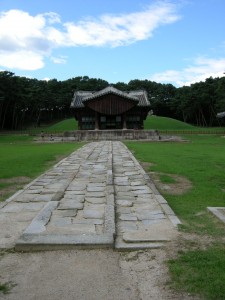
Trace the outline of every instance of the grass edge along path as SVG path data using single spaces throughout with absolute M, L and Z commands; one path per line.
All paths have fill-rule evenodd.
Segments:
M 82 146 L 84 144 L 82 143 L 34 143 L 32 137 L 16 136 L 0 136 L 0 179 L 1 183 L 0 194 L 0 201 L 3 201 L 26 183 L 30 182 L 33 179 L 40 175 L 62 159 Z M 7 184 L 9 187 L 11 182 L 12 188 L 7 190 Z M 1 193 L 5 189 L 10 192 Z M 20 184 L 20 178 L 28 180 L 22 180 Z
M 205 210 L 209 206 L 225 206 L 225 158 L 224 154 L 225 146 L 225 138 L 216 136 L 207 136 L 188 136 L 190 143 L 143 143 L 127 142 L 126 144 L 129 148 L 140 161 L 150 163 L 149 171 L 185 176 L 192 182 L 193 186 L 189 191 L 182 195 L 170 195 L 166 192 L 160 191 L 178 216 L 182 220 L 183 224 L 180 228 L 183 236 L 188 235 L 189 240 L 186 240 L 186 245 L 179 245 L 175 251 L 176 257 L 168 261 L 169 268 L 172 281 L 169 285 L 176 289 L 199 295 L 205 299 L 225 299 L 225 277 L 224 273 L 225 265 L 225 225 Z M 201 243 L 204 239 L 208 241 L 202 247 Z M 190 240 L 190 236 L 195 239 Z

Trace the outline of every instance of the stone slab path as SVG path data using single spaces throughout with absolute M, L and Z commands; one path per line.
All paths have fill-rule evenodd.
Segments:
M 168 241 L 176 237 L 177 233 L 176 225 L 180 222 L 171 209 L 164 198 L 158 193 L 150 179 L 132 154 L 123 143 L 116 141 L 106 141 L 102 142 L 93 142 L 87 144 L 60 162 L 0 205 L 0 248 L 14 247 L 18 250 L 28 251 L 33 250 L 43 250 L 75 248 L 89 248 L 114 247 L 120 250 L 151 248 L 157 248 L 163 246 Z

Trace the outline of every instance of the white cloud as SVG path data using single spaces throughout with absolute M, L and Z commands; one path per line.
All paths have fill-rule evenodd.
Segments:
M 20 50 L 21 51 L 11 52 L 1 52 L 0 50 L 0 62 L 1 66 L 3 66 L 7 68 L 14 68 L 22 70 L 36 70 L 44 67 L 43 56 L 39 54 L 32 51 Z
M 173 4 L 166 2 L 159 2 L 159 3 L 148 7 L 145 11 L 127 14 L 122 14 L 117 16 L 113 15 L 104 15 L 97 19 L 88 19 L 75 23 L 65 23 L 64 25 L 67 31 L 67 43 L 71 45 L 88 46 L 109 46 L 114 47 L 131 44 L 137 41 L 144 40 L 150 38 L 156 28 L 164 24 L 169 24 L 176 21 L 180 18 L 176 12 L 176 8 Z
M 38 15 L 34 17 L 25 12 L 17 10 L 11 10 L 0 14 L 0 65 L 7 68 L 14 68 L 24 70 L 36 70 L 44 67 L 44 57 L 50 54 L 55 42 L 45 33 L 48 29 L 48 22 L 53 23 L 53 17 L 56 23 L 56 14 Z
M 45 17 L 49 24 L 61 23 L 61 21 L 60 17 L 57 13 L 51 12 L 47 12 L 49 13 L 45 13 L 41 16 Z
M 66 62 L 67 57 L 65 56 L 61 56 L 55 57 L 53 56 L 50 58 L 53 63 L 58 64 L 65 64 Z
M 193 65 L 187 67 L 182 70 L 178 71 L 174 70 L 167 70 L 163 72 L 152 75 L 149 79 L 153 81 L 164 83 L 171 83 L 177 86 L 190 85 L 196 82 L 205 81 L 205 79 L 211 77 L 215 78 L 216 77 L 220 77 L 224 76 L 225 66 L 225 58 L 217 58 L 219 59 L 214 58 L 198 57 L 193 61 Z
M 8 68 L 15 68 L 27 70 L 35 70 L 44 66 L 44 59 L 51 56 L 52 51 L 56 48 L 63 47 L 86 46 L 103 46 L 114 47 L 131 44 L 151 37 L 155 29 L 162 25 L 173 23 L 179 19 L 176 10 L 176 6 L 168 2 L 159 2 L 156 4 L 148 7 L 144 11 L 127 14 L 114 15 L 106 14 L 94 19 L 92 18 L 84 19 L 76 23 L 72 22 L 62 23 L 58 14 L 51 12 L 32 16 L 28 13 L 20 10 L 11 10 L 0 13 L 0 66 Z M 53 56 L 52 61 L 56 63 L 56 60 Z M 61 58 L 61 63 L 66 61 Z

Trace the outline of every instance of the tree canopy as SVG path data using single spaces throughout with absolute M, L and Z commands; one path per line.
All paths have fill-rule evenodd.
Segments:
M 74 91 L 81 90 L 97 91 L 106 87 L 110 84 L 102 79 L 90 78 L 87 76 L 81 76 L 62 81 L 54 79 L 48 81 L 16 76 L 13 72 L 3 71 L 0 74 L 0 129 L 23 129 L 29 125 L 38 126 L 42 123 L 50 122 L 71 116 L 70 105 Z M 185 86 L 177 88 L 170 84 L 163 84 L 154 82 L 147 80 L 140 80 L 136 79 L 132 80 L 128 83 L 119 82 L 112 85 L 117 88 L 124 91 L 143 89 L 147 91 L 151 106 L 154 114 L 178 119 L 195 125 L 204 126 L 211 126 L 218 125 L 219 120 L 216 116 L 217 113 L 225 110 L 225 77 L 219 78 L 211 78 L 211 77 L 202 82 L 196 83 L 189 86 Z

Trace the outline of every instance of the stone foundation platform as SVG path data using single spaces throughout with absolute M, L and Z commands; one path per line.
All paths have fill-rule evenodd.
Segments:
M 63 140 L 78 141 L 89 141 L 122 140 L 160 140 L 160 137 L 158 131 L 154 130 L 140 130 L 127 129 L 123 130 L 86 130 L 68 131 L 64 132 L 63 139 Z

